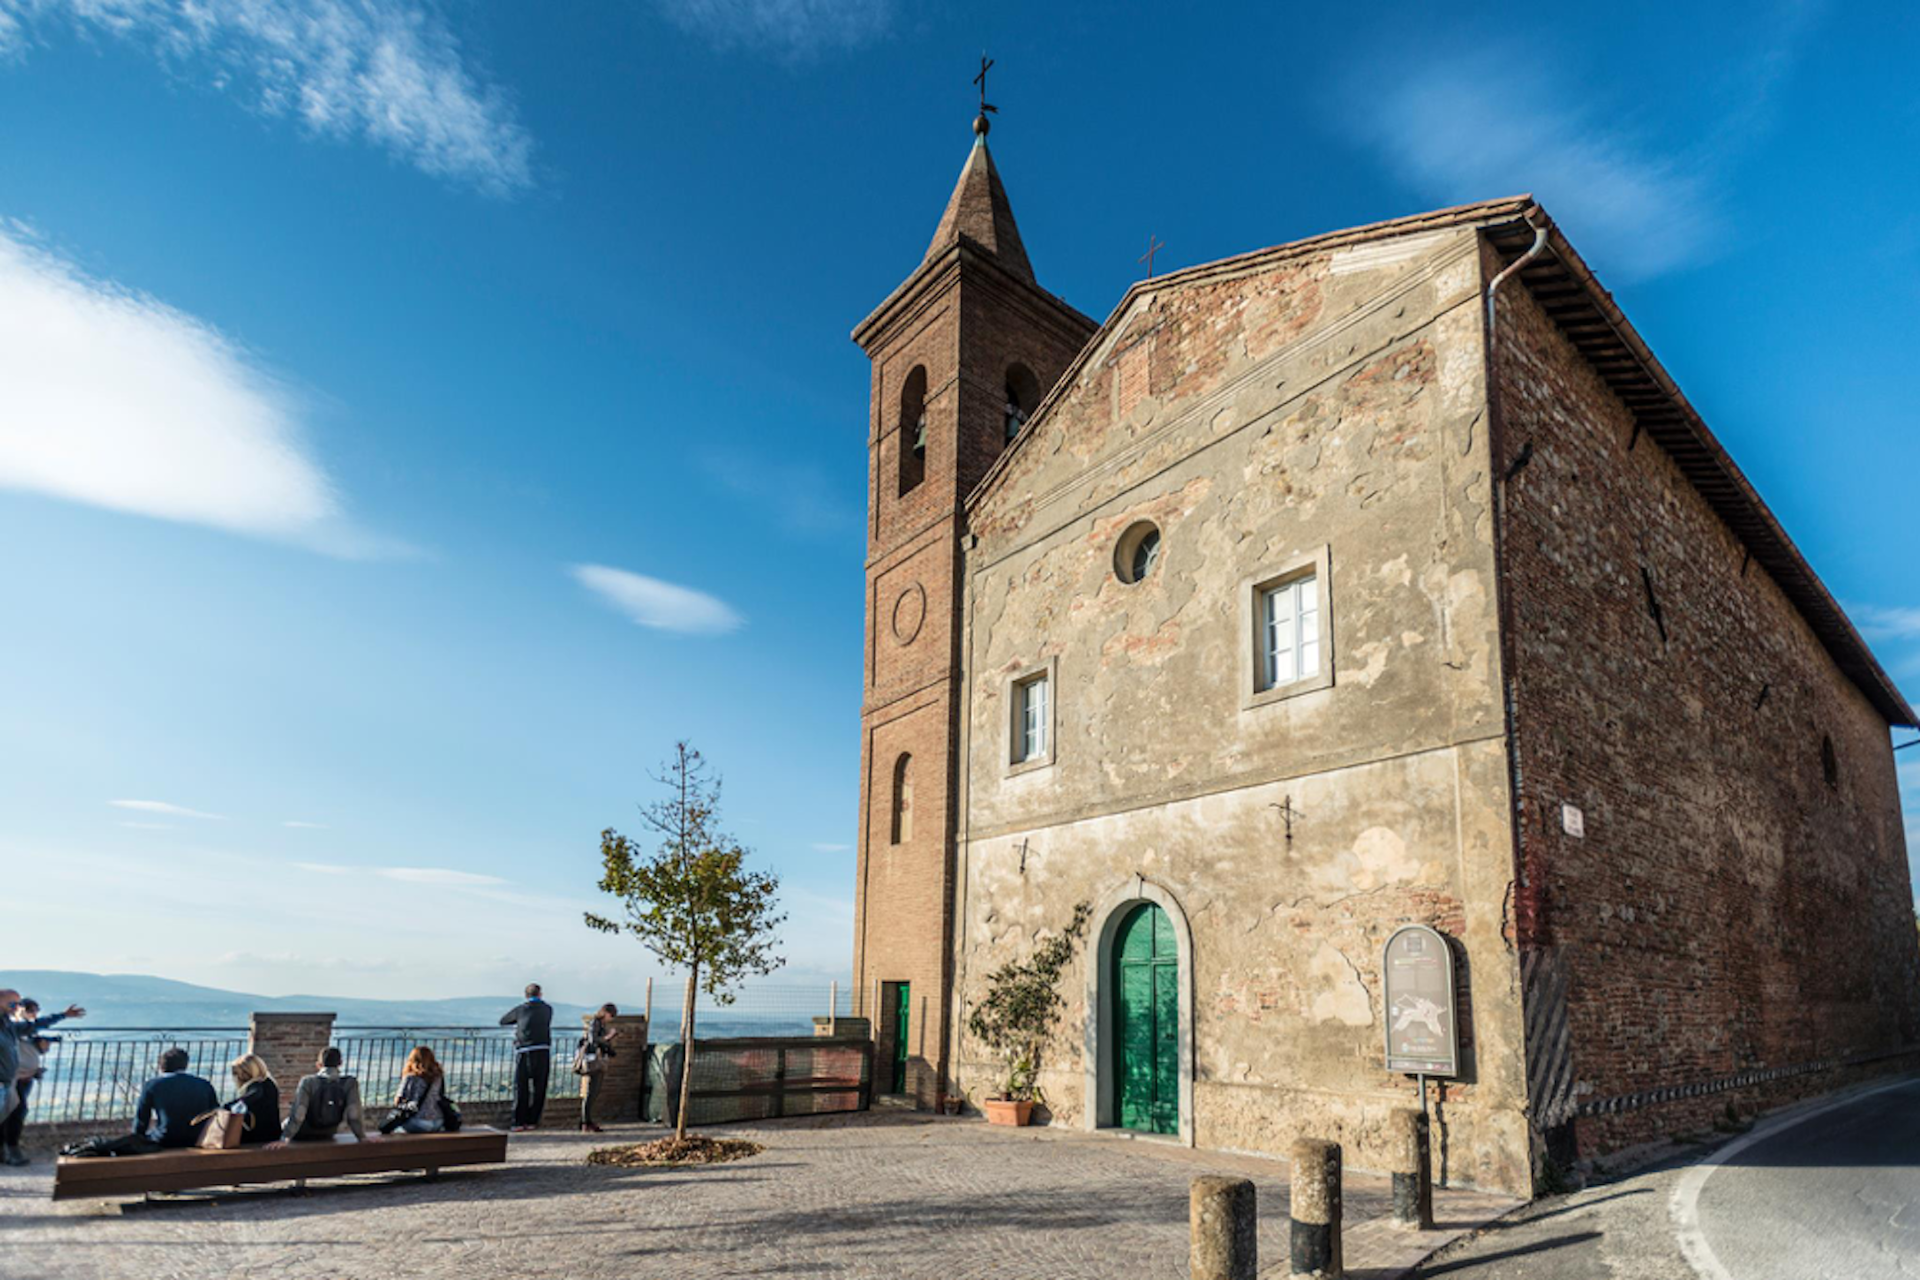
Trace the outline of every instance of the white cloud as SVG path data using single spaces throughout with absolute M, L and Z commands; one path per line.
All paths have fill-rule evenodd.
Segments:
M 312 830 L 327 830 L 331 828 L 326 824 L 296 820 L 285 820 L 281 825 L 286 828 Z
M 183 78 L 241 95 L 251 108 L 269 116 L 289 116 L 316 135 L 335 138 L 363 137 L 429 174 L 470 184 L 491 194 L 506 194 L 530 185 L 532 143 L 507 95 L 471 74 L 455 37 L 435 11 L 403 0 L 12 0 L 0 0 L 0 54 L 24 55 L 30 28 L 64 19 L 83 33 L 103 32 L 147 48 L 170 70 Z
M 383 878 L 409 883 L 444 886 L 499 886 L 509 882 L 499 877 L 443 868 L 384 867 L 375 869 L 375 873 Z
M 115 799 L 108 802 L 110 806 L 121 809 L 179 817 L 225 821 L 225 815 L 202 811 L 162 801 L 129 799 Z
M 297 861 L 292 864 L 295 868 L 312 873 L 339 876 L 370 876 L 406 883 L 450 887 L 468 887 L 479 888 L 505 885 L 509 882 L 499 877 L 444 868 L 392 867 L 365 867 Z
M 1572 104 L 1557 87 L 1565 78 L 1547 75 L 1534 55 L 1508 49 L 1467 56 L 1430 57 L 1376 68 L 1345 95 L 1351 125 L 1408 184 L 1436 203 L 1455 204 L 1532 191 L 1603 272 L 1646 278 L 1674 268 L 1704 251 L 1718 221 L 1698 172 L 1679 157 L 1656 153 L 1596 110 Z
M 675 24 L 723 49 L 742 48 L 795 61 L 825 52 L 858 48 L 885 33 L 893 18 L 894 0 L 658 0 L 659 7 Z
M 744 619 L 723 601 L 702 592 L 629 571 L 600 565 L 586 564 L 569 567 L 570 576 L 638 625 L 676 632 L 699 634 L 723 634 L 740 628 Z
M 345 517 L 332 482 L 305 451 L 291 398 L 218 330 L 155 299 L 88 276 L 41 246 L 19 225 L 0 222 L 0 486 L 156 518 L 207 525 L 250 535 L 297 541 L 334 554 L 356 557 L 402 550 L 356 530 Z
M 860 511 L 847 500 L 824 470 L 811 464 L 768 463 L 741 455 L 713 452 L 700 460 L 700 465 L 723 489 L 772 514 L 785 529 L 802 534 L 834 534 L 860 524 Z
M 175 828 L 171 824 L 135 821 L 121 821 L 118 825 L 125 828 L 144 830 L 171 830 Z
M 1891 640 L 1920 641 L 1920 608 L 1908 607 L 1891 608 L 1858 604 L 1849 606 L 1848 612 L 1864 636 L 1870 640 L 1879 641 Z
M 244 969 L 253 974 L 265 969 L 321 970 L 359 974 L 393 972 L 401 967 L 394 961 L 382 958 L 357 958 L 349 956 L 311 956 L 290 952 L 229 951 L 210 961 L 220 967 Z

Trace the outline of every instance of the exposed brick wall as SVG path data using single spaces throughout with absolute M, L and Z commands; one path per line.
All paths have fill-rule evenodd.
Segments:
M 856 1012 L 873 1018 L 883 1088 L 897 1023 L 877 1005 L 883 983 L 910 983 L 908 1091 L 925 1106 L 946 1088 L 953 895 L 960 624 L 959 555 L 965 529 L 962 502 L 1005 448 L 1004 413 L 1008 366 L 1021 362 L 1048 388 L 1076 353 L 1092 325 L 964 243 L 929 262 L 859 335 L 872 361 L 866 633 L 854 980 Z M 902 390 L 918 370 L 925 370 L 927 440 L 922 480 L 900 493 L 900 460 L 915 424 L 902 420 Z M 909 755 L 913 815 L 910 829 L 895 839 L 896 765 Z
M 1505 483 L 1503 536 L 1524 874 L 1515 894 L 1515 930 L 1528 962 L 1530 1053 L 1563 1007 L 1570 1048 L 1564 1097 L 1532 1100 L 1562 1155 L 1590 1156 L 1701 1127 L 1730 1104 L 1744 1111 L 1818 1091 L 1868 1067 L 1804 1071 L 1762 1083 L 1649 1102 L 1639 1095 L 1896 1048 L 1920 1040 L 1920 975 L 1894 766 L 1886 722 L 1836 666 L 1788 600 L 1651 438 L 1634 439 L 1634 418 L 1518 284 L 1502 289 L 1497 337 L 1497 478 L 1531 445 L 1530 461 Z M 1565 1111 L 1619 1099 L 1618 1110 L 1562 1127 Z M 1584 839 L 1563 831 L 1562 804 L 1584 811 Z M 1831 740 L 1838 776 L 1828 784 L 1822 741 Z
M 335 1013 L 291 1013 L 257 1012 L 251 1016 L 250 1050 L 265 1061 L 271 1074 L 280 1087 L 283 1119 L 293 1100 L 294 1088 L 302 1077 L 314 1072 L 318 1056 L 331 1042 Z M 218 1081 L 222 1073 L 210 1063 L 205 1073 Z

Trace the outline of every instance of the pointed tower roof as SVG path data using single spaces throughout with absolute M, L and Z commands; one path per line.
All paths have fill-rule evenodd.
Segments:
M 991 253 L 1002 267 L 1027 283 L 1037 283 L 1022 243 L 1005 190 L 988 148 L 985 115 L 975 122 L 976 139 L 922 263 L 930 262 L 957 242 L 962 235 Z

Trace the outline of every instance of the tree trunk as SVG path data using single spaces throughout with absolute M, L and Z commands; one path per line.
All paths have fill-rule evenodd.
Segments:
M 697 961 L 689 970 L 683 1013 L 683 1065 L 677 1114 L 676 1139 L 684 1141 L 687 1129 L 691 1079 L 694 1069 L 694 1056 L 695 998 L 698 967 Z

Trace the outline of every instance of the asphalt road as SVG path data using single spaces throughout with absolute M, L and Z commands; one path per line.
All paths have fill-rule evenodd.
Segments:
M 1562 1197 L 1551 1197 L 1428 1260 L 1417 1275 L 1452 1280 L 1860 1280 L 1920 1280 L 1920 1078 L 1869 1087 L 1830 1103 L 1815 1103 L 1766 1119 L 1749 1134 L 1691 1159 Z

